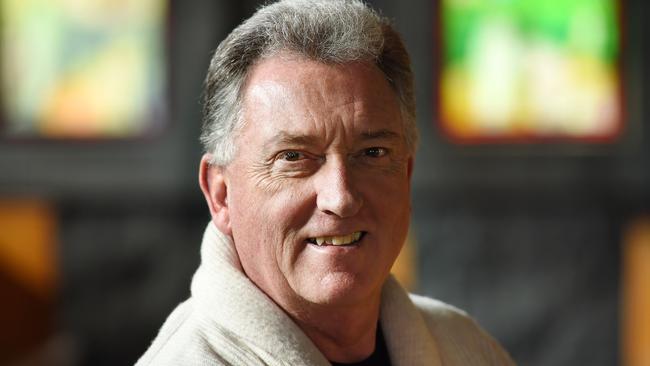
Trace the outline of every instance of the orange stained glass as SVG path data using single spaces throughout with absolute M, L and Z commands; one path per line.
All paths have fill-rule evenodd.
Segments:
M 645 366 L 650 365 L 650 216 L 635 221 L 629 228 L 624 239 L 623 256 L 623 280 L 622 349 L 623 365 L 628 366 Z
M 416 247 L 416 242 L 411 231 L 410 230 L 405 243 L 398 257 L 391 270 L 392 273 L 404 287 L 411 291 L 415 290 L 417 283 L 417 266 L 414 259 Z
M 0 200 L 0 266 L 4 272 L 23 287 L 44 300 L 50 299 L 54 294 L 57 282 L 58 273 L 57 262 L 57 231 L 55 214 L 51 206 L 46 202 L 31 199 L 23 200 Z

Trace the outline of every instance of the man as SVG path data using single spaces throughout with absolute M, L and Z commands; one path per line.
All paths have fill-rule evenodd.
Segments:
M 358 1 L 328 0 L 285 0 L 264 7 L 237 28 L 220 44 L 213 57 L 207 76 L 202 140 L 206 151 L 200 165 L 199 181 L 212 215 L 202 246 L 202 264 L 192 280 L 192 297 L 173 312 L 138 365 L 507 365 L 513 364 L 506 352 L 465 314 L 437 301 L 407 294 L 389 274 L 407 233 L 410 213 L 410 182 L 417 137 L 412 77 L 408 55 L 400 38 L 389 22 Z

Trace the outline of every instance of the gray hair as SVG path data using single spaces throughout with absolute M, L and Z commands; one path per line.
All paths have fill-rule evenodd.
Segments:
M 340 64 L 359 61 L 373 63 L 381 69 L 399 99 L 404 125 L 405 139 L 410 152 L 414 154 L 418 137 L 415 118 L 415 100 L 410 59 L 401 38 L 388 19 L 382 17 L 359 0 L 282 0 L 261 8 L 250 18 L 233 30 L 230 34 L 217 48 L 211 61 L 205 83 L 203 107 L 203 127 L 200 139 L 206 151 L 212 154 L 211 164 L 225 166 L 234 158 L 236 134 L 242 126 L 242 110 L 243 88 L 250 68 L 259 60 L 284 52 L 290 52 L 316 61 Z

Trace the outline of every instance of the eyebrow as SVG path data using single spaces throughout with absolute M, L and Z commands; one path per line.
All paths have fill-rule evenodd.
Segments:
M 298 134 L 294 134 L 284 131 L 280 131 L 272 138 L 263 144 L 263 150 L 268 152 L 274 150 L 278 146 L 282 146 L 286 145 L 293 146 L 307 146 L 311 145 L 316 144 L 317 140 L 315 136 L 306 135 Z
M 390 130 L 386 129 L 379 129 L 381 130 L 361 132 L 361 140 L 393 140 L 402 138 L 400 134 Z
M 293 145 L 306 146 L 318 144 L 319 140 L 317 136 L 299 134 L 295 134 L 285 131 L 280 131 L 270 140 L 264 144 L 264 149 L 268 150 L 277 145 Z M 383 140 L 398 140 L 402 138 L 402 135 L 393 131 L 386 129 L 379 129 L 381 130 L 365 131 L 360 134 L 360 140 L 364 141 Z
M 315 136 L 299 134 L 293 134 L 285 131 L 281 131 L 274 137 L 274 143 L 286 144 L 305 145 L 309 145 L 317 143 L 317 138 Z

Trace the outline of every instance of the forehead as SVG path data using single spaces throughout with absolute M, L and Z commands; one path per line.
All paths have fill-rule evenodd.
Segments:
M 396 95 L 379 68 L 373 64 L 358 62 L 342 64 L 327 64 L 294 56 L 278 55 L 261 61 L 252 68 L 244 88 L 243 107 L 245 124 L 254 124 L 259 131 L 280 129 L 300 132 L 304 129 L 322 128 L 334 124 L 344 125 L 346 129 L 362 131 L 380 129 L 389 129 L 401 134 L 403 127 L 399 105 Z

